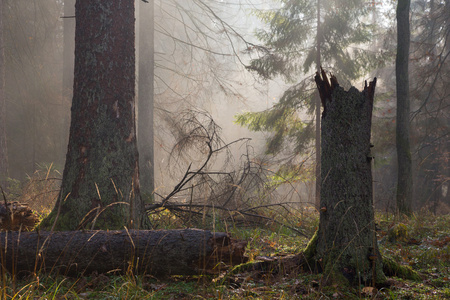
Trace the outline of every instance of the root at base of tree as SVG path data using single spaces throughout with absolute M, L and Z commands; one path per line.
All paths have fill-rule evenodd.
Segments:
M 317 230 L 305 249 L 299 254 L 281 257 L 257 257 L 255 261 L 244 263 L 236 266 L 226 274 L 218 278 L 218 280 L 225 281 L 230 280 L 232 277 L 245 272 L 252 272 L 256 273 L 261 277 L 269 275 L 271 276 L 293 274 L 304 272 L 312 273 L 311 272 L 321 273 L 320 264 L 314 258 L 316 252 L 317 234 Z M 417 281 L 421 281 L 422 279 L 418 273 L 408 266 L 403 266 L 391 259 L 386 257 L 382 258 L 383 271 L 386 276 L 394 276 L 399 278 Z M 387 282 L 377 282 L 376 287 L 382 287 L 386 286 Z

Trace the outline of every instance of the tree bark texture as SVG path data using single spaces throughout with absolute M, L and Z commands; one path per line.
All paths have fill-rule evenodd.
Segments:
M 374 221 L 374 212 L 372 195 L 371 152 L 370 154 L 371 121 L 376 78 L 361 92 L 352 86 L 348 92 L 338 85 L 336 78 L 332 76 L 330 83 L 323 69 L 315 78 L 324 108 L 322 116 L 322 152 L 321 168 L 322 176 L 320 214 L 320 220 L 317 240 L 316 257 L 321 269 L 333 280 L 348 282 L 352 284 L 377 282 L 381 282 L 385 280 L 382 270 L 381 259 L 377 244 Z
M 411 205 L 413 189 L 412 170 L 412 162 L 410 146 L 410 122 L 409 118 L 410 114 L 409 85 L 409 72 L 408 68 L 409 60 L 410 34 L 409 14 L 410 8 L 410 0 L 399 0 L 397 7 L 397 45 L 396 68 L 397 109 L 396 130 L 396 141 L 398 168 L 397 199 L 397 212 L 409 215 L 411 212 Z
M 76 6 L 75 65 L 70 134 L 62 185 L 60 194 L 52 213 L 43 221 L 42 228 L 49 228 L 55 224 L 55 230 L 74 230 L 78 228 L 97 229 L 122 229 L 123 227 L 144 229 L 150 226 L 140 195 L 139 185 L 138 156 L 135 127 L 135 47 L 134 0 L 96 1 L 84 1 L 78 0 Z
M 7 179 L 8 175 L 8 168 L 6 136 L 6 101 L 4 92 L 5 82 L 5 68 L 4 51 L 3 28 L 3 0 L 0 0 L 0 185 L 2 188 L 6 188 Z
M 147 195 L 151 195 L 154 191 L 155 187 L 154 182 L 154 128 L 153 124 L 154 120 L 154 31 L 154 0 L 150 0 L 149 3 L 139 2 L 139 65 L 138 88 L 138 148 L 140 155 L 140 173 L 141 191 Z
M 142 274 L 165 275 L 197 275 L 213 269 L 220 261 L 235 264 L 244 262 L 244 254 L 246 242 L 233 240 L 225 233 L 217 233 L 195 229 L 185 229 L 181 230 L 157 230 L 153 231 L 143 230 L 50 232 L 45 231 L 35 232 L 0 232 L 1 263 L 8 271 L 20 275 L 26 275 L 30 273 L 51 272 L 67 275 L 89 274 L 93 272 L 103 273 L 114 271 L 121 273 L 129 271 Z

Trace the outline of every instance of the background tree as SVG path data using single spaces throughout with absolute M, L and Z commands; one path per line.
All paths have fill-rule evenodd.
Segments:
M 64 0 L 63 9 L 64 14 L 63 21 L 63 53 L 62 68 L 63 66 L 62 75 L 62 91 L 61 106 L 69 108 L 73 93 L 74 63 L 75 41 L 74 37 L 75 33 L 75 0 Z M 60 143 L 62 159 L 57 161 L 64 161 L 64 154 L 67 150 L 68 134 L 70 122 L 69 116 L 66 117 L 61 117 L 61 132 Z
M 413 190 L 412 173 L 412 160 L 410 146 L 410 117 L 409 80 L 409 62 L 410 28 L 409 22 L 410 0 L 399 0 L 397 6 L 397 45 L 396 68 L 397 111 L 396 130 L 396 140 L 398 167 L 397 200 L 397 209 L 399 213 L 410 215 L 411 211 L 412 195 Z
M 2 188 L 6 188 L 6 179 L 8 175 L 7 147 L 6 140 L 6 101 L 4 91 L 5 84 L 4 79 L 5 72 L 4 55 L 3 27 L 3 0 L 0 0 L 0 185 Z
M 134 105 L 135 90 L 134 15 L 134 0 L 119 0 L 114 2 L 94 1 L 76 1 L 75 65 L 71 125 L 68 149 L 61 190 L 55 206 L 50 215 L 42 221 L 42 226 L 49 229 L 54 223 L 57 230 L 74 230 L 78 228 L 100 228 L 117 229 L 126 226 L 134 228 L 148 228 L 149 224 L 140 195 L 139 185 L 138 156 L 136 141 Z
M 450 2 L 442 0 L 434 0 L 430 1 L 415 1 L 412 10 L 411 25 L 414 30 L 411 44 L 410 71 L 410 98 L 412 110 L 411 127 L 411 137 L 413 157 L 413 175 L 414 187 L 413 200 L 418 207 L 427 206 L 435 213 L 443 212 L 442 208 L 450 204 L 450 193 L 448 192 L 450 175 L 450 168 L 448 162 L 450 155 L 450 128 L 448 120 L 450 116 L 450 88 L 447 84 L 450 80 L 450 22 L 448 16 L 450 12 Z
M 64 154 L 61 150 L 62 120 L 69 118 L 70 102 L 61 100 L 62 74 L 63 17 L 63 7 L 61 1 L 49 0 L 35 1 L 31 6 L 29 1 L 18 0 L 16 1 L 4 1 L 4 16 L 3 20 L 4 30 L 5 72 L 9 75 L 5 77 L 5 94 L 8 100 L 7 107 L 8 157 L 10 168 L 9 177 L 24 181 L 32 175 L 36 169 L 45 169 L 53 163 L 53 167 L 62 170 Z M 68 136 L 68 127 L 65 127 L 65 136 Z
M 223 135 L 237 137 L 236 131 L 246 131 L 232 124 L 234 112 L 244 105 L 247 84 L 246 83 L 251 76 L 242 73 L 244 69 L 239 57 L 239 49 L 244 48 L 245 42 L 233 25 L 242 21 L 244 14 L 239 7 L 239 0 L 236 4 L 206 0 L 197 0 L 193 1 L 155 1 L 155 64 L 154 101 L 155 161 L 156 187 L 159 195 L 171 192 L 171 184 L 175 178 L 182 177 L 190 160 L 170 160 L 169 156 L 179 134 L 177 125 L 181 115 L 190 110 L 208 111 L 223 129 Z M 205 159 L 198 152 L 195 162 Z M 165 162 L 176 162 L 169 167 Z
M 434 1 L 414 1 L 411 6 L 411 34 L 409 68 L 409 93 L 411 109 L 410 117 L 410 147 L 412 163 L 413 183 L 412 208 L 426 207 L 438 213 L 447 211 L 446 205 L 450 203 L 449 193 L 447 193 L 450 174 L 447 165 L 449 154 L 448 136 L 450 131 L 447 121 L 449 117 L 449 87 L 445 83 L 449 81 L 448 77 L 449 63 L 448 38 L 449 26 L 448 17 L 450 6 L 445 0 Z M 396 210 L 397 170 L 396 137 L 396 112 L 395 61 L 397 50 L 397 40 L 396 4 L 377 12 L 376 19 L 379 26 L 375 45 L 380 46 L 386 57 L 386 63 L 383 68 L 379 68 L 373 73 L 382 83 L 378 88 L 374 113 L 373 135 L 374 149 L 374 173 L 375 203 L 377 208 L 388 209 L 393 212 Z
M 268 140 L 267 153 L 279 153 L 283 146 L 290 145 L 293 152 L 297 155 L 304 153 L 314 137 L 320 136 L 320 112 L 316 112 L 316 119 L 299 118 L 299 110 L 311 114 L 319 107 L 310 81 L 297 79 L 302 75 L 309 72 L 315 62 L 317 70 L 321 60 L 328 63 L 325 67 L 341 78 L 344 85 L 348 85 L 349 81 L 358 78 L 375 66 L 375 60 L 373 55 L 363 49 L 349 46 L 363 44 L 369 42 L 372 31 L 372 27 L 364 22 L 364 17 L 368 12 L 368 7 L 364 1 L 335 1 L 331 2 L 319 1 L 282 1 L 281 7 L 267 11 L 255 12 L 268 27 L 268 30 L 258 30 L 257 37 L 263 42 L 263 46 L 251 47 L 250 52 L 257 52 L 259 57 L 250 61 L 248 69 L 255 71 L 264 79 L 280 76 L 287 82 L 299 82 L 284 93 L 279 102 L 269 110 L 263 112 L 242 114 L 237 117 L 237 123 L 247 126 L 252 130 L 273 132 L 272 137 Z M 320 153 L 320 142 L 316 142 L 316 158 Z M 318 176 L 320 162 L 316 161 L 316 176 Z M 319 183 L 316 187 L 316 192 L 319 196 Z M 311 28 L 311 24 L 316 24 L 315 28 Z
M 154 158 L 154 88 L 154 0 L 151 0 L 146 3 L 139 2 L 139 25 L 138 82 L 138 124 L 137 128 L 138 138 L 138 146 L 140 157 L 139 159 L 141 191 L 149 197 L 155 190 L 154 177 L 154 167 L 155 163 Z
M 315 127 L 315 161 L 315 175 L 316 179 L 315 186 L 315 204 L 317 208 L 320 204 L 321 174 L 321 145 L 320 130 L 321 126 L 320 117 L 321 105 L 320 96 L 317 91 L 316 95 L 315 106 L 315 120 L 316 118 Z M 316 72 L 320 73 L 321 61 L 321 44 L 322 40 L 321 31 L 321 22 L 320 18 L 321 14 L 321 1 L 317 0 L 317 14 L 316 47 Z
M 12 176 L 26 183 L 29 175 L 33 174 L 37 168 L 45 170 L 51 165 L 58 170 L 62 170 L 64 154 L 60 148 L 68 146 L 62 140 L 68 138 L 70 101 L 73 80 L 73 62 L 75 22 L 74 13 L 74 1 L 44 0 L 28 5 L 26 0 L 10 1 L 7 6 L 7 50 L 8 75 L 7 92 L 11 99 L 8 114 L 8 127 L 13 148 L 11 161 L 14 166 Z M 202 107 L 216 115 L 219 111 L 221 119 L 226 109 L 229 123 L 232 119 L 235 109 L 226 104 L 231 99 L 235 104 L 243 99 L 241 93 L 243 86 L 242 82 L 251 76 L 242 74 L 243 68 L 233 52 L 230 41 L 242 40 L 229 24 L 219 18 L 242 22 L 243 11 L 241 7 L 240 16 L 233 14 L 240 6 L 209 1 L 155 1 L 157 26 L 155 101 L 156 144 L 159 148 L 156 152 L 158 186 L 162 195 L 164 187 L 170 187 L 177 175 L 175 169 L 167 170 L 167 154 L 175 140 L 171 137 L 173 121 L 182 110 L 195 107 Z M 232 124 L 223 130 L 236 136 L 236 131 L 246 131 Z M 149 33 L 146 27 L 143 32 Z M 232 127 L 238 130 L 228 129 Z

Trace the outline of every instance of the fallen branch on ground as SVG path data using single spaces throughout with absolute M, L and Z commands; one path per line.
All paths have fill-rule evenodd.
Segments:
M 228 209 L 230 208 L 215 205 L 199 204 L 190 204 L 168 203 L 165 204 L 162 203 L 147 205 L 146 208 L 147 211 L 154 211 L 158 209 L 167 209 L 173 211 L 177 211 L 187 213 L 193 213 L 201 216 L 205 214 L 191 209 L 193 208 L 200 209 L 206 209 L 206 208 L 225 211 L 233 218 L 237 216 L 251 217 L 256 218 L 267 221 L 276 223 L 285 227 L 307 238 L 310 238 L 307 234 L 300 230 L 291 226 L 285 224 L 273 218 L 262 215 L 255 212 L 249 212 L 254 209 L 273 206 L 283 206 L 290 203 L 271 204 L 263 205 L 254 208 L 250 208 L 242 210 Z

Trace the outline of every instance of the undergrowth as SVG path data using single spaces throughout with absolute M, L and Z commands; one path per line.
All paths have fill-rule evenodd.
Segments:
M 450 298 L 450 215 L 436 216 L 422 211 L 408 219 L 401 220 L 406 229 L 408 240 L 389 241 L 387 237 L 391 229 L 400 221 L 383 214 L 377 214 L 379 243 L 382 254 L 403 265 L 409 266 L 420 274 L 422 280 L 414 281 L 393 277 L 389 278 L 387 286 L 378 290 L 362 286 L 344 290 L 338 286 L 322 286 L 321 274 L 303 273 L 271 276 L 269 273 L 263 276 L 254 272 L 245 272 L 238 274 L 225 282 L 216 279 L 218 275 L 188 276 L 174 276 L 166 278 L 157 278 L 147 275 L 138 275 L 130 273 L 124 275 L 104 274 L 91 274 L 85 277 L 75 278 L 58 275 L 37 274 L 21 278 L 2 272 L 1 294 L 2 299 L 441 299 Z M 285 226 L 268 223 L 257 226 L 235 226 L 231 223 L 208 224 L 203 227 L 213 227 L 218 231 L 227 231 L 235 238 L 248 240 L 246 255 L 252 260 L 262 257 L 282 256 L 300 252 L 306 245 L 308 240 Z M 314 232 L 318 225 L 317 214 L 311 212 L 306 219 L 299 222 L 300 216 L 291 215 L 291 224 L 297 224 L 309 232 Z M 163 224 L 170 224 L 169 228 L 183 226 L 182 222 L 166 211 L 160 218 Z
M 399 219 L 385 213 L 376 213 L 379 247 L 383 256 L 404 266 L 408 266 L 420 274 L 421 280 L 415 281 L 394 277 L 389 278 L 386 286 L 378 290 L 362 286 L 346 289 L 336 286 L 322 286 L 322 274 L 302 273 L 276 275 L 245 271 L 229 277 L 225 280 L 218 280 L 220 274 L 192 276 L 175 276 L 159 278 L 144 274 L 136 275 L 130 271 L 124 275 L 110 274 L 91 274 L 87 276 L 75 278 L 56 274 L 32 274 L 24 277 L 1 270 L 0 291 L 0 298 L 5 300 L 16 299 L 445 299 L 450 297 L 450 215 L 436 216 L 426 211 L 420 211 L 411 217 Z M 262 220 L 228 219 L 214 212 L 207 217 L 192 219 L 177 215 L 166 209 L 150 215 L 152 223 L 157 229 L 171 229 L 193 227 L 228 233 L 234 238 L 247 241 L 246 254 L 250 261 L 299 253 L 306 247 L 309 239 L 299 234 L 299 230 L 311 237 L 318 227 L 318 213 L 313 210 L 305 210 L 297 208 L 287 213 L 280 213 L 273 210 Z M 55 189 L 58 174 L 50 166 L 35 173 L 23 190 L 22 196 L 14 199 L 34 203 L 34 208 L 44 215 L 49 212 L 52 204 L 46 203 L 41 199 L 56 198 Z

